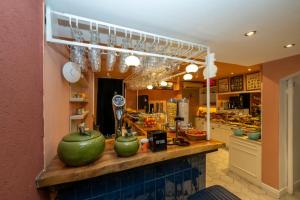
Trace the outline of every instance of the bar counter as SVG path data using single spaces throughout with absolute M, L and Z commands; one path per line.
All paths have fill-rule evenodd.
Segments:
M 122 171 L 155 163 L 191 155 L 210 152 L 215 151 L 219 148 L 224 146 L 224 143 L 212 140 L 208 141 L 203 141 L 191 142 L 191 146 L 182 147 L 174 145 L 170 146 L 168 144 L 168 148 L 166 151 L 156 152 L 154 153 L 149 150 L 146 152 L 139 152 L 135 155 L 127 158 L 122 158 L 117 156 L 113 149 L 113 140 L 111 139 L 106 141 L 106 149 L 103 154 L 101 158 L 92 164 L 80 167 L 66 167 L 56 156 L 52 161 L 49 166 L 38 175 L 36 179 L 36 187 L 39 188 L 48 187 L 66 183 L 78 181 L 100 176 L 108 174 Z

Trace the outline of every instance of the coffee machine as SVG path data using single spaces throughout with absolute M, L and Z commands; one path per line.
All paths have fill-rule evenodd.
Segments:
M 122 136 L 122 122 L 124 114 L 124 110 L 125 104 L 126 102 L 124 97 L 120 95 L 115 95 L 112 99 L 113 110 L 114 114 L 115 122 L 115 138 L 119 138 L 117 137 Z

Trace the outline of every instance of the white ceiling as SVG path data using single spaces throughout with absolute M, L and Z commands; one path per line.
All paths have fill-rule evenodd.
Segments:
M 246 65 L 253 65 L 293 55 L 300 53 L 300 0 L 158 0 L 86 0 L 47 0 L 47 4 L 51 6 L 52 9 L 112 23 L 163 35 L 191 41 L 208 45 L 216 54 L 217 61 Z M 242 34 L 250 30 L 257 30 L 257 34 L 252 37 L 246 37 Z M 287 49 L 282 46 L 288 43 L 296 43 L 295 47 Z

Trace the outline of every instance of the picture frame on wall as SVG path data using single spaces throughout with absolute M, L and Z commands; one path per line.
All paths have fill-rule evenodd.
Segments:
M 230 78 L 230 90 L 233 92 L 239 91 L 243 91 L 244 87 L 243 80 L 244 80 L 244 76 L 242 75 L 237 75 L 239 76 L 234 76 Z
M 247 91 L 256 90 L 260 90 L 261 88 L 261 76 L 260 72 L 255 72 L 257 73 L 246 74 L 246 89 Z
M 221 78 L 223 79 L 219 79 L 218 82 L 218 92 L 221 93 L 229 92 L 229 78 Z

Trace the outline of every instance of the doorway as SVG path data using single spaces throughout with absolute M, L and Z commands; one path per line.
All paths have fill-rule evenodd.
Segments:
M 112 105 L 112 97 L 117 94 L 121 95 L 125 95 L 123 93 L 123 80 L 119 79 L 98 78 L 97 101 L 96 100 L 97 105 L 96 118 L 97 126 L 99 126 L 99 131 L 107 137 L 111 137 L 115 132 L 115 123 Z
M 281 93 L 280 124 L 280 161 L 281 159 L 280 168 L 280 180 L 281 188 L 287 188 L 287 192 L 290 194 L 300 195 L 300 158 L 299 154 L 300 150 L 300 89 L 300 75 L 298 74 L 281 81 Z

